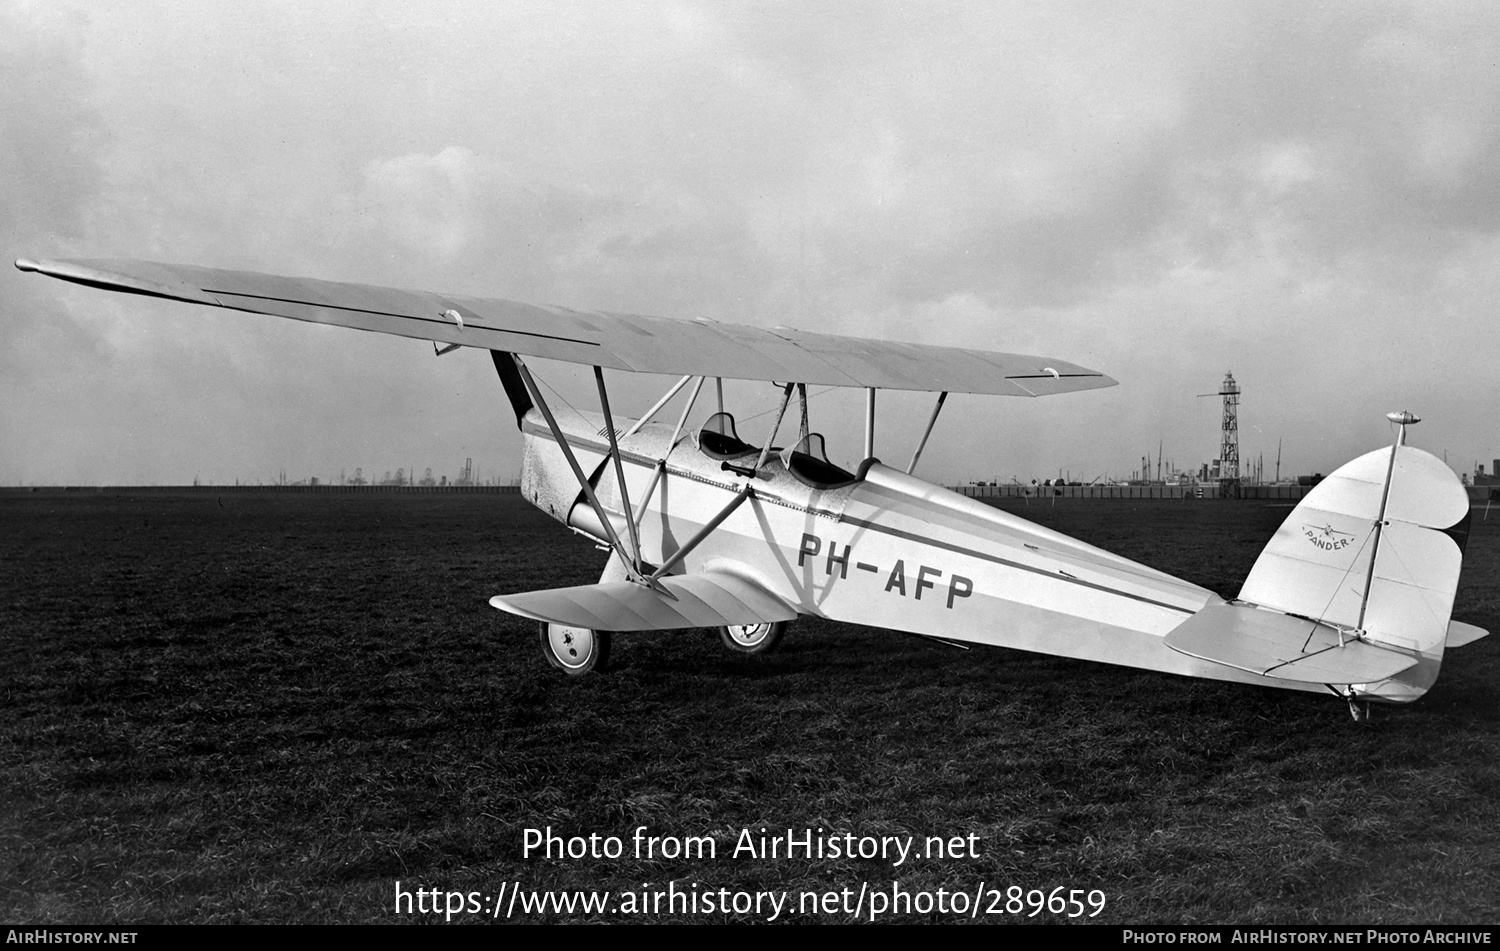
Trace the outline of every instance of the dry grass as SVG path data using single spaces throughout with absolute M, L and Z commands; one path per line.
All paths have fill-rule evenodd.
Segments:
M 1408 708 L 1378 708 L 1372 725 L 1353 725 L 1338 699 L 1196 681 L 1001 650 L 959 651 L 901 635 L 830 623 L 799 623 L 774 657 L 739 658 L 701 631 L 617 638 L 613 672 L 572 681 L 545 667 L 531 626 L 487 608 L 490 593 L 593 580 L 603 556 L 512 497 L 1 495 L 0 919 L 39 922 L 392 921 L 393 883 L 489 892 L 512 879 L 537 888 L 639 888 L 642 882 L 801 890 L 900 880 L 905 888 L 1098 887 L 1109 897 L 1101 922 L 1492 923 L 1500 918 L 1500 634 L 1453 654 L 1434 693 Z M 1017 510 L 1061 530 L 1231 594 L 1285 510 L 1249 503 L 1062 503 Z M 726 857 L 741 827 L 980 836 L 978 860 L 913 860 L 897 871 L 878 861 L 757 860 Z M 560 832 L 715 834 L 722 852 L 716 861 L 522 860 L 522 829 L 550 825 Z M 1500 520 L 1475 523 L 1457 617 L 1500 630 Z

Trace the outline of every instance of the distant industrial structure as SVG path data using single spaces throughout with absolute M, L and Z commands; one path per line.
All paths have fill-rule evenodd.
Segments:
M 1240 484 L 1239 446 L 1237 413 L 1241 390 L 1231 372 L 1227 372 L 1221 387 L 1217 393 L 1203 394 L 1199 396 L 1221 396 L 1223 400 L 1220 453 L 1213 478 L 1218 483 L 1218 494 L 1220 498 L 1237 498 Z M 1208 481 L 1208 473 L 1204 471 L 1204 481 Z
M 1140 456 L 1140 468 L 1130 472 L 1128 480 L 1102 476 L 1087 484 L 1073 481 L 1059 471 L 1059 478 L 1024 483 L 1013 477 L 1010 485 L 994 481 L 977 481 L 961 488 L 967 495 L 979 490 L 1002 490 L 998 495 L 1066 495 L 1077 489 L 1086 497 L 1170 498 L 1301 498 L 1300 494 L 1287 495 L 1282 489 L 1305 491 L 1321 482 L 1321 474 L 1281 477 L 1282 447 L 1278 441 L 1273 480 L 1266 480 L 1264 453 L 1242 464 L 1239 436 L 1238 412 L 1243 390 L 1231 371 L 1227 371 L 1218 390 L 1198 397 L 1220 397 L 1222 404 L 1218 457 L 1196 467 L 1178 468 L 1170 458 L 1164 458 L 1164 445 L 1159 443 L 1154 461 L 1150 453 Z M 1118 495 L 1096 493 L 1114 487 L 1136 487 L 1146 494 Z M 1495 459 L 1495 474 L 1489 483 L 1500 487 L 1500 459 Z M 1475 485 L 1485 469 L 1476 464 Z
M 283 467 L 270 485 L 293 487 L 312 487 L 327 486 L 349 488 L 433 489 L 456 488 L 471 489 L 519 485 L 519 474 L 508 480 L 500 477 L 481 479 L 472 457 L 464 459 L 459 476 L 452 479 L 445 475 L 435 475 L 431 467 L 424 468 L 420 477 L 416 466 L 385 470 L 382 477 L 366 477 L 362 467 L 356 467 L 351 478 L 347 469 L 341 469 L 335 481 L 326 482 L 314 476 L 292 481 Z M 194 477 L 193 486 L 203 485 L 202 478 Z

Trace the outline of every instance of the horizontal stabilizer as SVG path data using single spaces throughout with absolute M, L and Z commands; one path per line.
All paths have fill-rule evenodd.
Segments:
M 1338 630 L 1326 624 L 1244 604 L 1216 603 L 1207 606 L 1165 636 L 1166 646 L 1186 655 L 1274 678 L 1308 683 L 1341 684 L 1370 683 L 1383 680 L 1415 665 L 1417 658 L 1344 635 L 1342 645 Z
M 1449 621 L 1446 648 L 1461 647 L 1487 636 L 1489 632 L 1485 629 L 1458 621 Z
M 740 625 L 793 620 L 798 611 L 751 580 L 725 571 L 709 571 L 690 575 L 664 577 L 658 580 L 673 598 L 633 581 L 617 581 L 497 596 L 489 601 L 495 608 L 532 619 L 602 631 L 639 631 Z

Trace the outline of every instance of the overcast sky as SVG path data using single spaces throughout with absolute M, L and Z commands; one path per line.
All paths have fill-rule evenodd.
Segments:
M 1158 447 L 1184 469 L 1217 455 L 1220 402 L 1203 398 L 1231 369 L 1242 386 L 1242 459 L 1283 452 L 1282 473 L 1325 471 L 1390 439 L 1384 412 L 1408 407 L 1426 418 L 1411 438 L 1462 471 L 1496 456 L 1500 293 L 1500 8 L 1484 3 L 822 3 L 0 3 L 0 230 L 7 257 L 134 257 L 679 317 L 694 317 L 1055 356 L 1108 372 L 1120 387 L 1040 400 L 955 396 L 940 422 L 920 473 L 939 480 L 1125 476 Z M 92 291 L 6 268 L 0 277 L 0 482 L 8 484 L 250 481 L 429 468 L 451 476 L 472 456 L 485 476 L 517 473 L 519 441 L 487 355 L 467 350 L 436 359 L 422 342 Z M 930 405 L 929 397 L 883 397 L 877 455 L 904 466 Z M 814 419 L 840 462 L 859 455 L 858 394 L 834 392 L 814 401 Z M 543 366 L 568 401 L 593 406 L 590 380 L 570 367 Z M 667 380 L 620 381 L 622 410 L 643 407 Z M 770 407 L 775 391 L 747 384 L 730 391 L 744 417 Z

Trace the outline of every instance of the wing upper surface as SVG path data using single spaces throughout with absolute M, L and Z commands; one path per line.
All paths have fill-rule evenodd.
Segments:
M 489 603 L 498 609 L 537 620 L 607 631 L 667 630 L 794 620 L 798 612 L 783 600 L 752 581 L 725 571 L 711 570 L 695 574 L 663 577 L 659 583 L 672 595 L 668 597 L 635 582 L 619 581 L 495 596 Z
M 557 307 L 265 274 L 128 260 L 20 260 L 16 267 L 87 286 L 429 340 L 630 371 L 856 387 L 1024 396 L 1036 396 L 1111 386 L 1116 381 L 1095 371 L 1054 358 L 964 348 L 882 341 L 777 328 L 773 330 L 726 323 L 580 311 Z

